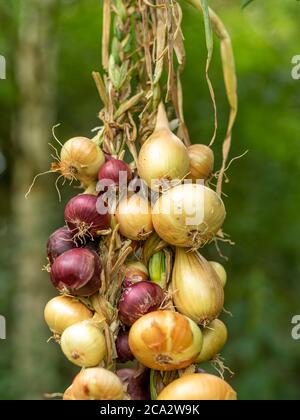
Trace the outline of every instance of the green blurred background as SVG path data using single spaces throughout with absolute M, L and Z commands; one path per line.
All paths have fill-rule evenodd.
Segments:
M 300 399 L 300 342 L 291 339 L 292 317 L 300 312 L 300 262 L 299 253 L 300 221 L 299 214 L 300 192 L 298 176 L 300 177 L 300 82 L 291 78 L 292 57 L 300 53 L 300 4 L 295 0 L 256 0 L 243 11 L 239 0 L 210 0 L 210 4 L 222 17 L 232 37 L 236 58 L 239 83 L 240 111 L 233 138 L 232 158 L 250 150 L 244 158 L 233 163 L 227 174 L 231 180 L 225 187 L 228 216 L 225 229 L 236 243 L 234 247 L 223 245 L 222 250 L 230 259 L 225 265 L 229 275 L 225 308 L 233 313 L 233 317 L 224 314 L 223 318 L 228 326 L 231 335 L 224 354 L 227 363 L 236 374 L 232 381 L 241 399 Z M 48 143 L 51 139 L 52 124 L 61 123 L 56 133 L 63 141 L 75 135 L 89 135 L 91 129 L 99 124 L 97 113 L 101 106 L 91 75 L 92 71 L 100 68 L 101 23 L 101 2 L 97 0 L 1 0 L 0 5 L 0 54 L 7 58 L 7 80 L 0 80 L 0 313 L 7 319 L 7 340 L 0 340 L 0 399 L 42 399 L 45 392 L 62 392 L 71 381 L 75 372 L 53 342 L 47 343 L 49 332 L 43 322 L 43 308 L 48 298 L 55 295 L 47 274 L 40 269 L 45 262 L 45 243 L 49 234 L 63 223 L 63 206 L 71 192 L 66 188 L 63 192 L 63 202 L 59 203 L 55 194 L 53 174 L 40 180 L 29 199 L 25 200 L 24 195 L 34 175 L 48 168 L 50 161 Z M 202 18 L 190 7 L 184 6 L 184 29 L 187 53 L 187 65 L 183 78 L 186 117 L 193 141 L 208 143 L 212 133 L 213 115 L 204 73 L 206 55 Z M 217 41 L 211 74 L 218 101 L 220 128 L 214 150 L 219 157 L 228 115 Z M 215 257 L 215 250 L 204 251 L 208 257 Z

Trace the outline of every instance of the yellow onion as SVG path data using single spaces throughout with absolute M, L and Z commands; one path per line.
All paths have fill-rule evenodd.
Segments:
M 157 399 L 160 400 L 229 400 L 237 400 L 237 394 L 229 384 L 220 378 L 209 374 L 200 373 L 194 374 L 185 375 L 174 381 L 162 390 Z
M 66 296 L 57 296 L 49 301 L 46 306 L 44 312 L 45 320 L 47 324 L 51 331 L 55 334 L 61 335 L 65 329 L 74 324 L 88 319 L 92 318 L 93 314 L 84 304 L 73 298 Z
M 104 155 L 101 149 L 94 142 L 87 138 L 83 137 L 74 137 L 67 141 L 62 147 L 60 157 L 60 162 L 57 164 L 53 164 L 53 169 L 61 172 L 64 177 L 71 180 L 75 179 L 81 181 L 83 184 L 88 185 L 93 181 L 97 180 L 98 171 L 105 161 Z
M 123 269 L 123 270 L 125 277 L 125 278 L 129 279 L 132 283 L 135 283 L 141 281 L 147 281 L 149 277 L 148 269 L 147 268 L 142 262 L 136 260 L 132 261 L 127 261 Z
M 114 373 L 103 368 L 91 368 L 83 370 L 75 377 L 72 387 L 72 394 L 76 400 L 122 400 L 124 397 L 123 386 L 121 380 Z
M 192 364 L 198 356 L 202 345 L 202 334 L 200 328 L 190 319 L 178 313 L 171 311 L 155 311 L 143 316 L 133 324 L 130 330 L 129 337 L 129 346 L 135 358 L 145 366 L 152 369 L 163 371 L 169 371 L 184 368 Z
M 75 400 L 74 396 L 73 395 L 73 387 L 72 385 L 64 392 L 63 396 L 63 400 Z
M 226 212 L 223 202 L 217 193 L 208 187 L 198 184 L 190 184 L 179 185 L 169 190 L 160 197 L 155 204 L 152 210 L 152 218 L 154 227 L 158 235 L 169 244 L 181 247 L 187 247 L 198 248 L 203 245 L 212 240 L 222 226 L 226 216 Z
M 157 121 L 155 129 L 153 133 L 146 141 L 141 148 L 138 159 L 138 169 L 140 177 L 145 181 L 150 188 L 156 191 L 164 190 L 169 185 L 171 180 L 181 180 L 188 175 L 190 162 L 187 149 L 179 138 L 171 132 L 163 103 L 161 103 L 158 110 Z
M 144 240 L 150 235 L 153 230 L 152 218 L 151 213 L 151 207 L 149 202 L 143 198 L 137 195 L 132 195 L 131 197 L 123 199 L 120 203 L 116 211 L 116 218 L 119 225 L 119 230 L 122 235 L 132 240 Z
M 203 344 L 202 349 L 195 363 L 202 363 L 207 362 L 214 359 L 221 351 L 227 341 L 228 336 L 228 332 L 226 327 L 224 323 L 220 320 L 216 319 L 210 323 L 207 327 L 203 329 L 202 334 L 203 332 Z
M 61 347 L 63 352 L 68 359 L 71 362 L 78 366 L 85 367 L 90 367 L 97 366 L 104 358 L 106 354 L 106 344 L 104 336 L 100 329 L 90 321 L 83 321 L 83 322 L 75 324 L 67 328 L 63 333 L 61 337 Z
M 214 261 L 209 261 L 209 262 L 213 268 L 216 272 L 221 281 L 223 288 L 226 286 L 227 280 L 227 275 L 226 271 L 223 266 L 219 263 Z
M 176 252 L 172 276 L 172 280 L 173 300 L 178 311 L 192 319 L 198 324 L 204 325 L 217 318 L 223 308 L 224 300 L 224 291 L 220 280 L 216 273 L 206 259 L 197 252 L 186 252 L 186 250 L 181 248 L 176 248 Z
M 195 144 L 188 147 L 188 153 L 190 160 L 190 173 L 188 178 L 196 182 L 198 180 L 207 180 L 211 175 L 213 170 L 214 164 L 214 156 L 213 152 L 210 147 L 202 144 Z

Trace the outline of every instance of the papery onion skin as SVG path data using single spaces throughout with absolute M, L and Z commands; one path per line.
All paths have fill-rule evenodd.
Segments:
M 86 137 L 75 137 L 67 141 L 63 146 L 61 152 L 61 160 L 58 166 L 63 176 L 68 179 L 75 179 L 80 181 L 84 184 L 88 184 L 92 181 L 97 179 L 97 175 L 100 168 L 103 164 L 105 160 L 104 155 L 100 148 L 96 144 Z
M 98 204 L 104 200 L 91 194 L 80 194 L 80 195 L 73 197 L 68 203 L 65 209 L 64 214 L 65 220 L 69 228 L 72 232 L 74 236 L 78 236 L 82 237 L 86 236 L 91 237 L 98 236 L 100 232 L 109 228 L 111 219 L 108 210 L 103 214 L 99 214 L 97 210 L 100 206 Z M 105 205 L 103 201 L 103 209 Z
M 91 368 L 83 370 L 76 376 L 73 382 L 72 391 L 74 397 L 78 400 L 123 400 L 124 396 L 123 385 L 120 379 L 114 373 L 103 368 L 97 367 L 99 368 Z
M 214 156 L 213 152 L 210 147 L 202 144 L 194 144 L 188 147 L 188 153 L 190 161 L 190 172 L 188 178 L 193 180 L 195 182 L 201 180 L 207 180 L 211 175 L 213 171 L 214 163 Z
M 198 324 L 206 326 L 211 321 L 218 317 L 223 308 L 224 302 L 224 291 L 220 280 L 216 273 L 206 259 L 197 252 L 187 252 L 182 248 L 176 248 L 175 260 L 174 263 L 172 277 L 173 301 L 178 311 L 192 319 Z
M 65 329 L 74 324 L 88 319 L 92 318 L 93 314 L 84 304 L 75 299 L 68 296 L 57 296 L 49 301 L 45 307 L 44 314 L 45 320 L 49 328 L 54 334 L 61 335 Z
M 132 285 L 124 290 L 120 298 L 118 306 L 119 312 L 119 318 L 125 325 L 130 326 L 138 319 L 144 315 L 152 311 L 156 311 L 159 308 L 163 301 L 165 296 L 163 289 L 158 285 L 152 282 L 147 281 L 143 281 Z
M 163 371 L 167 371 L 185 368 L 192 364 L 196 359 L 201 350 L 202 342 L 202 334 L 200 328 L 190 319 L 178 313 L 171 311 L 156 311 L 145 315 L 134 323 L 130 330 L 129 337 L 129 345 L 132 352 L 136 359 L 145 366 L 151 369 Z
M 84 248 L 77 248 L 66 252 L 57 258 L 51 268 L 51 280 L 54 286 L 63 293 L 67 293 L 76 296 L 89 296 L 98 291 L 101 285 L 101 272 L 102 268 L 100 258 L 94 251 Z
M 134 195 L 129 198 L 122 200 L 119 205 L 116 212 L 116 218 L 119 225 L 119 230 L 122 235 L 129 239 L 134 240 L 146 240 L 148 236 L 153 232 L 153 228 L 150 203 L 138 195 Z
M 217 274 L 221 281 L 223 288 L 225 288 L 227 281 L 227 275 L 226 271 L 223 266 L 219 263 L 214 261 L 209 261 L 209 262 Z
M 116 372 L 118 376 L 127 387 L 127 394 L 130 396 L 131 400 L 151 400 L 150 391 L 150 384 L 149 386 L 150 378 L 150 372 L 147 368 L 140 374 L 136 369 L 130 368 L 125 369 L 121 369 Z
M 67 328 L 63 333 L 61 337 L 61 347 L 63 352 L 70 362 L 78 366 L 85 367 L 93 367 L 98 365 L 104 358 L 106 354 L 106 344 L 104 336 L 97 326 L 93 325 L 90 321 L 83 321 Z
M 112 158 L 103 165 L 100 169 L 98 175 L 98 179 L 100 182 L 105 180 L 105 187 L 109 185 L 115 186 L 120 185 L 120 177 L 127 177 L 121 180 L 125 186 L 132 178 L 132 172 L 128 164 L 124 161 Z
M 207 362 L 214 359 L 221 351 L 227 341 L 228 337 L 228 332 L 226 327 L 224 323 L 220 320 L 216 319 L 210 323 L 207 327 L 202 330 L 203 338 L 203 344 L 202 349 L 196 361 L 198 364 Z
M 125 278 L 123 282 L 123 287 L 127 287 L 131 286 L 131 285 L 142 281 L 146 281 L 149 279 L 149 275 L 147 267 L 142 263 L 139 261 L 130 261 L 124 266 L 123 270 L 125 277 Z
M 223 202 L 217 193 L 209 188 L 199 184 L 183 184 L 170 189 L 159 198 L 152 209 L 152 219 L 155 230 L 160 237 L 169 244 L 180 247 L 187 247 L 196 249 L 211 241 L 219 231 L 226 217 L 226 212 Z
M 115 343 L 116 345 L 116 349 L 118 357 L 118 361 L 121 363 L 126 363 L 126 362 L 134 360 L 134 357 L 130 349 L 128 341 L 129 332 L 127 331 L 120 331 L 118 335 Z
M 48 240 L 47 245 L 47 254 L 50 264 L 53 264 L 54 260 L 62 254 L 67 251 L 71 249 L 76 248 L 76 244 L 73 240 L 73 235 L 71 231 L 66 227 L 61 227 L 51 234 Z
M 72 385 L 68 388 L 67 388 L 63 395 L 63 400 L 75 400 L 74 396 L 73 395 Z
M 169 384 L 159 395 L 157 399 L 160 400 L 212 400 L 237 400 L 237 395 L 230 385 L 220 378 L 213 375 L 201 373 L 185 375 Z

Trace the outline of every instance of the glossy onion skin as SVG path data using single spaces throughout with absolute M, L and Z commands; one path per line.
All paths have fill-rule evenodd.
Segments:
M 203 338 L 203 344 L 202 349 L 195 363 L 204 363 L 214 359 L 220 353 L 227 341 L 228 337 L 228 332 L 226 326 L 221 320 L 217 319 L 210 323 L 207 327 L 202 330 Z
M 95 293 L 101 287 L 101 279 L 100 277 L 102 268 L 99 256 L 95 252 L 88 249 L 77 248 L 66 252 L 56 259 L 51 269 L 51 281 L 56 288 L 61 291 L 76 296 L 89 296 Z
M 214 163 L 214 156 L 213 152 L 211 148 L 205 145 L 201 144 L 193 144 L 188 147 L 188 153 L 190 160 L 190 173 L 188 178 L 194 180 L 192 181 L 206 180 L 210 177 L 213 171 Z
M 130 329 L 129 338 L 129 346 L 136 359 L 142 363 L 146 367 L 156 370 L 167 371 L 185 368 L 193 363 L 196 359 L 201 350 L 202 344 L 202 334 L 200 329 L 193 321 L 178 313 L 171 311 L 156 311 L 148 314 L 139 319 Z
M 116 185 L 116 186 L 120 184 L 120 175 L 123 171 L 122 177 L 126 172 L 127 180 L 124 184 L 128 183 L 132 178 L 132 172 L 128 164 L 124 161 L 112 158 L 103 165 L 100 169 L 98 175 L 98 179 L 101 185 L 101 181 L 106 180 L 106 183 L 112 185 Z
M 213 375 L 201 373 L 185 375 L 169 384 L 159 395 L 157 399 L 160 400 L 223 400 L 237 400 L 237 395 L 230 385 L 223 380 Z
M 48 240 L 47 245 L 47 255 L 51 265 L 55 260 L 55 259 L 65 252 L 71 249 L 76 248 L 76 245 L 73 240 L 73 233 L 66 227 L 61 227 L 51 234 Z

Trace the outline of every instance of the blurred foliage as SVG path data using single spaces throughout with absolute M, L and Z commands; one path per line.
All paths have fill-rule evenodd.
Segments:
M 227 363 L 236 374 L 232 382 L 242 399 L 292 399 L 300 397 L 300 343 L 291 339 L 291 318 L 299 312 L 300 278 L 299 242 L 300 232 L 299 206 L 300 194 L 298 179 L 300 175 L 299 137 L 300 82 L 291 78 L 291 58 L 299 52 L 300 29 L 299 24 L 300 2 L 275 0 L 256 1 L 243 10 L 239 0 L 211 0 L 209 4 L 217 10 L 231 33 L 236 56 L 239 85 L 240 111 L 233 139 L 232 158 L 250 150 L 245 157 L 232 163 L 227 173 L 230 181 L 225 187 L 228 216 L 225 229 L 236 243 L 234 247 L 221 244 L 223 253 L 229 256 L 229 262 L 225 264 L 229 277 L 226 293 L 226 309 L 233 313 L 233 318 L 224 313 L 223 318 L 229 327 L 230 339 L 224 353 Z M 63 123 L 57 132 L 60 140 L 76 135 L 89 135 L 90 130 L 98 125 L 97 114 L 100 106 L 98 96 L 91 77 L 91 71 L 100 68 L 101 18 L 98 0 L 61 0 L 58 27 L 59 50 L 56 111 L 57 121 Z M 21 263 L 12 258 L 17 244 L 17 233 L 13 231 L 13 221 L 10 217 L 11 178 L 12 164 L 16 151 L 13 139 L 14 120 L 19 99 L 14 80 L 15 41 L 18 16 L 17 0 L 0 4 L 1 31 L 0 36 L 0 53 L 7 58 L 7 81 L 0 81 L 0 161 L 6 163 L 6 171 L 2 163 L 0 175 L 1 214 L 0 235 L 2 244 L 0 259 L 0 314 L 6 315 L 8 322 L 8 339 L 0 342 L 0 398 L 22 398 L 22 388 L 31 384 L 15 384 L 11 366 L 12 351 L 10 338 L 15 320 L 11 304 L 17 281 L 13 274 L 13 265 Z M 183 78 L 186 118 L 193 141 L 208 143 L 213 130 L 213 112 L 205 79 L 204 70 L 206 56 L 203 22 L 191 7 L 184 7 L 184 30 L 187 52 L 187 65 Z M 226 128 L 228 109 L 225 96 L 217 39 L 211 73 L 217 97 L 220 124 L 218 137 L 214 147 L 219 165 L 221 144 Z M 56 371 L 57 389 L 48 391 L 62 391 L 69 382 L 73 371 L 61 357 L 60 368 Z M 62 205 L 54 204 L 54 212 L 49 224 L 49 232 L 62 222 Z M 216 252 L 213 247 L 203 252 L 211 258 L 216 258 Z M 45 342 L 49 333 L 45 330 L 45 336 L 32 338 Z M 53 186 L 53 179 L 49 176 L 49 188 Z M 53 350 L 60 354 L 59 349 L 52 344 Z M 45 273 L 40 280 L 48 281 Z M 51 139 L 40 139 L 47 142 Z

